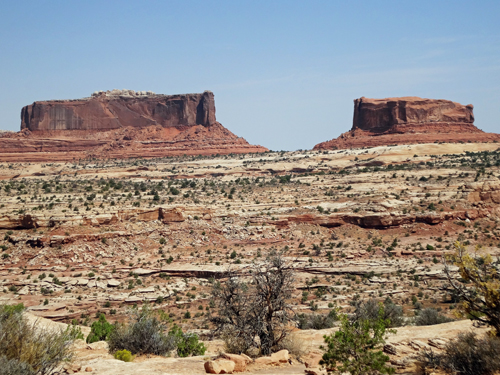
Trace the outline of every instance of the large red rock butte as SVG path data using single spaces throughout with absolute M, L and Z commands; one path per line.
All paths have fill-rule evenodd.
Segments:
M 317 144 L 313 149 L 339 149 L 369 147 L 399 144 L 409 144 L 447 142 L 487 142 L 500 141 L 500 134 L 486 133 L 474 126 L 473 106 L 461 104 L 447 100 L 438 100 L 415 97 L 408 97 L 377 99 L 362 98 L 354 100 L 354 116 L 352 129 L 333 140 Z
M 164 95 L 148 91 L 113 90 L 94 92 L 91 97 L 73 100 L 61 100 L 39 101 L 24 107 L 21 112 L 21 131 L 17 133 L 0 133 L 0 161 L 67 161 L 89 158 L 110 158 L 155 157 L 182 155 L 203 155 L 264 152 L 269 150 L 263 147 L 251 145 L 244 139 L 235 135 L 216 121 L 214 94 L 208 90 L 200 94 Z

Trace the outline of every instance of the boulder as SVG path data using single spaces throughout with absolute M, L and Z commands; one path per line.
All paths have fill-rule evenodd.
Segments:
M 232 354 L 226 353 L 222 353 L 219 357 L 219 358 L 227 360 L 233 361 L 235 365 L 234 370 L 236 372 L 244 372 L 248 363 L 249 363 L 246 358 L 241 355 Z
M 109 279 L 111 280 L 107 280 L 107 286 L 110 287 L 117 287 L 121 284 L 120 283 L 118 280 L 114 279 Z
M 287 363 L 289 360 L 289 354 L 288 350 L 284 349 L 282 350 L 271 354 L 271 359 L 276 363 Z
M 275 364 L 275 363 L 271 357 L 258 357 L 260 358 L 256 358 L 254 362 L 257 364 L 267 366 Z
M 185 221 L 185 216 L 184 218 L 183 212 L 181 208 L 176 207 L 174 208 L 161 208 L 160 211 L 160 219 L 165 223 L 177 222 L 181 222 Z
M 235 364 L 233 361 L 229 360 L 221 359 L 216 359 L 218 360 L 209 361 L 205 362 L 204 366 L 206 373 L 213 374 L 232 374 L 235 368 Z

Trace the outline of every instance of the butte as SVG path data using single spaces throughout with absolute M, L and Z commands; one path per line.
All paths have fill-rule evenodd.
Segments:
M 464 105 L 447 100 L 438 100 L 415 97 L 408 97 L 377 99 L 370 99 L 363 97 L 354 100 L 354 116 L 351 130 L 330 141 L 320 143 L 315 146 L 314 150 L 329 149 L 343 149 L 408 144 L 482 142 L 495 142 L 500 141 L 500 134 L 483 132 L 474 125 L 473 105 Z
M 251 145 L 244 139 L 235 135 L 216 121 L 214 94 L 210 91 L 194 94 L 168 95 L 158 94 L 148 91 L 113 90 L 94 92 L 91 97 L 72 100 L 37 101 L 21 109 L 21 131 L 16 133 L 5 132 L 0 134 L 0 161 L 28 161 L 32 162 L 65 161 L 96 158 L 101 159 L 142 157 L 146 158 L 183 155 L 205 155 L 266 152 L 264 147 Z

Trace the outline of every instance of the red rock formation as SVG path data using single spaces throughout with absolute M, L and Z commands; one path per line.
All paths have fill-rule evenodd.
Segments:
M 206 90 L 203 94 L 163 95 L 135 93 L 131 90 L 114 90 L 110 92 L 93 93 L 93 97 L 75 100 L 59 100 L 35 102 L 23 108 L 21 115 L 21 129 L 28 129 L 32 132 L 49 131 L 83 130 L 88 131 L 101 131 L 126 127 L 142 128 L 153 125 L 159 125 L 166 127 L 193 126 L 197 125 L 210 126 L 216 122 L 214 96 L 212 92 Z
M 265 147 L 251 145 L 242 138 L 236 136 L 216 121 L 214 95 L 209 91 L 199 94 L 171 95 L 159 95 L 149 92 L 135 92 L 131 90 L 114 90 L 106 92 L 96 92 L 89 98 L 74 100 L 59 100 L 35 102 L 23 108 L 21 114 L 21 131 L 17 133 L 0 133 L 0 161 L 57 161 L 80 159 L 91 157 L 102 158 L 156 157 L 175 155 L 199 155 L 262 152 L 268 151 Z
M 389 98 L 383 99 L 368 99 L 363 97 L 354 101 L 354 116 L 352 129 L 338 138 L 318 144 L 313 149 L 330 149 L 368 147 L 397 144 L 431 143 L 438 142 L 488 142 L 500 140 L 500 134 L 485 133 L 473 125 L 474 120 L 472 104 L 465 106 L 455 102 L 444 100 L 423 99 L 416 97 Z

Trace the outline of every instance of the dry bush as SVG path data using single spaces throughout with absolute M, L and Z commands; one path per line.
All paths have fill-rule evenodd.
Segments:
M 2 366 L 0 366 L 0 374 L 16 374 L 17 372 L 25 374 L 34 374 L 41 375 L 50 374 L 60 366 L 61 362 L 70 360 L 72 356 L 71 345 L 74 341 L 74 337 L 71 330 L 40 329 L 38 321 L 30 324 L 23 315 L 23 305 L 17 305 L 15 306 L 2 306 L 0 309 L 0 355 Z
M 296 358 L 301 358 L 307 354 L 307 345 L 304 341 L 299 335 L 295 333 L 291 333 L 283 340 L 281 345 L 282 349 L 286 349 Z
M 464 375 L 492 375 L 500 371 L 500 341 L 497 337 L 487 336 L 484 338 L 478 338 L 475 333 L 470 332 L 468 333 L 461 333 L 456 339 L 449 342 L 445 347 L 441 354 L 437 354 L 430 350 L 423 352 L 425 353 L 420 357 L 426 368 L 439 368 L 443 369 L 447 372 Z
M 338 318 L 336 310 L 331 310 L 329 314 L 304 314 L 304 313 L 296 315 L 297 324 L 298 328 L 303 330 L 310 329 L 319 330 L 323 329 L 332 328 L 338 320 Z
M 0 356 L 0 375 L 35 375 L 35 373 L 29 364 L 26 363 L 13 358 L 9 360 L 6 356 Z
M 152 312 L 146 304 L 140 311 L 136 309 L 131 311 L 135 321 L 129 325 L 117 325 L 111 332 L 109 336 L 109 351 L 112 353 L 119 350 L 127 350 L 134 354 L 147 354 L 164 355 L 177 347 L 175 337 L 165 335 L 164 332 L 166 325 L 153 316 Z
M 365 320 L 377 320 L 380 310 L 380 302 L 373 298 L 365 301 L 358 301 L 355 306 L 355 311 L 351 319 L 352 321 Z M 385 320 L 389 321 L 388 328 L 399 327 L 404 325 L 404 319 L 403 310 L 401 306 L 393 304 L 390 300 L 383 301 L 382 318 Z
M 440 324 L 453 321 L 453 319 L 449 318 L 444 315 L 440 314 L 436 309 L 432 308 L 426 308 L 419 313 L 415 320 L 415 324 L 418 326 L 433 325 Z

